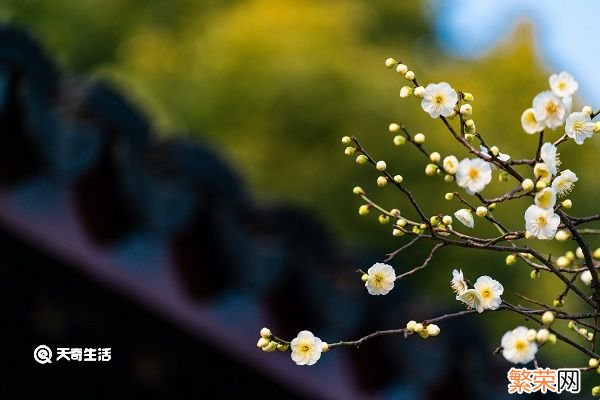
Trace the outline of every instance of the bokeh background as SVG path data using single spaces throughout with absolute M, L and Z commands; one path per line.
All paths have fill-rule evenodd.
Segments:
M 19 393 L 32 378 L 31 391 L 76 373 L 79 390 L 97 389 L 98 398 L 111 393 L 100 378 L 114 379 L 128 393 L 181 393 L 194 389 L 210 398 L 240 398 L 244 394 L 326 398 L 438 398 L 440 392 L 458 398 L 505 398 L 507 362 L 492 354 L 505 331 L 525 321 L 519 317 L 496 312 L 442 325 L 441 338 L 425 341 L 384 338 L 361 348 L 326 354 L 313 370 L 292 366 L 287 354 L 263 354 L 253 347 L 263 324 L 289 338 L 308 328 L 327 341 L 349 338 L 459 309 L 448 287 L 452 269 L 460 267 L 471 280 L 486 273 L 504 283 L 506 300 L 518 303 L 516 292 L 550 303 L 561 291 L 559 283 L 548 275 L 531 282 L 527 266 L 506 267 L 502 255 L 446 249 L 424 271 L 400 283 L 386 298 L 369 298 L 356 274 L 408 240 L 391 236 L 391 226 L 377 223 L 377 214 L 358 217 L 359 200 L 350 192 L 358 184 L 383 205 L 413 215 L 401 192 L 375 186 L 376 173 L 344 156 L 340 136 L 355 133 L 376 158 L 386 160 L 391 171 L 401 174 L 428 213 L 452 214 L 459 206 L 442 198 L 456 186 L 423 174 L 427 159 L 409 147 L 394 147 L 386 126 L 396 121 L 427 135 L 427 150 L 464 157 L 440 124 L 421 111 L 418 101 L 397 97 L 405 79 L 382 65 L 389 55 L 407 63 L 421 83 L 444 81 L 475 96 L 474 117 L 487 142 L 518 158 L 531 156 L 538 139 L 521 132 L 519 116 L 539 91 L 546 90 L 548 74 L 568 69 L 580 81 L 582 97 L 575 98 L 575 108 L 600 101 L 594 67 L 598 52 L 589 26 L 599 13 L 596 4 L 581 1 L 568 9 L 559 2 L 423 1 L 414 2 L 380 1 L 255 0 L 142 2 L 130 0 L 49 1 L 9 0 L 0 3 L 0 22 L 27 33 L 58 72 L 56 95 L 40 91 L 23 95 L 21 75 L 45 78 L 34 68 L 11 73 L 11 35 L 3 37 L 5 82 L 5 96 L 40 123 L 10 125 L 16 108 L 3 108 L 3 138 L 22 132 L 46 161 L 26 174 L 11 174 L 12 139 L 4 139 L 3 234 L 6 273 L 3 283 L 15 328 L 7 327 L 22 346 L 14 346 L 13 385 L 2 383 L 9 394 Z M 575 171 L 581 180 L 572 196 L 576 216 L 597 210 L 597 138 L 580 147 L 570 143 L 561 148 L 562 165 Z M 28 357 L 36 344 L 95 346 L 98 341 L 113 347 L 114 363 L 104 369 L 37 365 Z M 87 129 L 82 161 L 64 165 L 57 161 L 68 158 L 58 134 L 73 128 L 76 136 Z M 541 361 L 553 367 L 585 364 L 587 360 L 560 344 L 540 352 Z M 391 262 L 398 272 L 419 264 L 431 247 L 420 243 Z M 495 212 L 512 228 L 522 228 L 527 199 Z M 491 197 L 514 186 L 495 181 L 485 192 Z M 575 249 L 575 245 L 539 245 L 554 254 Z M 52 133 L 47 128 L 46 112 L 62 124 Z M 23 64 L 40 65 L 35 57 L 24 51 Z M 567 298 L 567 307 L 577 311 L 583 304 Z M 495 232 L 478 222 L 481 236 Z M 214 371 L 203 377 L 199 364 Z M 447 382 L 459 382 L 450 395 Z M 115 126 L 107 128 L 99 121 L 112 120 Z M 117 169 L 105 175 L 106 164 Z

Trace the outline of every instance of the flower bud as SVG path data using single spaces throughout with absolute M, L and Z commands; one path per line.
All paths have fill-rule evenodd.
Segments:
M 463 104 L 460 108 L 460 114 L 463 116 L 468 117 L 472 115 L 472 106 L 469 104 Z
M 548 343 L 552 344 L 552 345 L 556 344 L 557 340 L 557 338 L 555 334 L 551 333 L 548 338 Z
M 569 330 L 570 328 L 572 331 L 575 327 L 575 325 L 574 321 L 570 320 L 572 321 L 569 321 L 567 326 Z
M 369 214 L 370 210 L 370 206 L 368 205 L 363 205 L 359 207 L 359 215 L 364 216 Z
M 419 144 L 423 144 L 425 141 L 425 135 L 421 133 L 417 133 L 414 137 L 413 139 L 415 143 Z
M 450 192 L 449 192 L 447 193 L 446 193 L 444 197 L 445 197 L 446 200 L 452 200 L 454 196 L 454 193 Z
M 363 275 L 362 273 L 361 279 L 362 281 L 367 282 L 369 279 L 369 275 L 365 273 Z
M 396 183 L 402 183 L 403 181 L 403 177 L 400 175 L 395 175 L 393 178 Z
M 277 345 L 277 350 L 282 351 L 280 352 L 284 352 L 288 350 L 289 346 L 288 344 L 281 344 L 281 343 Z
M 537 332 L 535 329 L 529 329 L 527 333 L 526 338 L 528 341 L 532 341 L 536 340 Z
M 524 180 L 523 181 L 521 184 L 522 187 L 525 192 L 530 192 L 533 190 L 534 186 L 534 184 L 532 180 L 528 178 Z
M 530 278 L 533 280 L 535 280 L 539 278 L 540 274 L 541 273 L 537 270 L 532 270 L 530 273 Z
M 470 133 L 466 133 L 464 137 L 467 142 L 472 142 L 475 138 L 476 137 L 472 134 Z
M 444 181 L 447 183 L 452 183 L 455 179 L 453 175 L 447 174 L 444 177 Z
M 396 236 L 397 237 L 405 235 L 406 234 L 402 231 L 398 229 L 393 229 L 392 232 L 393 236 Z
M 397 223 L 395 224 L 400 227 L 405 227 L 407 225 L 407 221 L 404 219 L 398 219 Z
M 497 204 L 496 203 L 492 203 L 487 206 L 488 210 L 492 211 L 496 208 Z
M 570 265 L 570 261 L 567 257 L 561 256 L 559 257 L 558 257 L 556 261 L 556 265 L 560 268 L 565 268 L 569 266 Z
M 595 122 L 593 126 L 593 132 L 596 133 L 600 132 L 600 122 Z
M 327 342 L 322 342 L 321 346 L 321 350 L 323 353 L 328 351 L 329 350 L 329 346 Z
M 263 348 L 267 346 L 271 342 L 270 340 L 263 337 L 262 337 L 258 340 L 257 345 L 258 348 Z
M 530 238 L 534 237 L 532 233 L 526 230 L 525 233 L 524 237 L 526 238 L 524 239 L 532 239 Z
M 488 211 L 488 209 L 487 208 L 483 206 L 478 206 L 476 210 L 476 215 L 479 217 L 484 217 L 487 215 Z
M 439 152 L 432 152 L 429 156 L 430 160 L 434 163 L 436 163 L 440 161 L 441 160 L 441 156 Z
M 379 176 L 377 179 L 377 184 L 379 187 L 383 187 L 387 185 L 388 181 L 386 177 L 384 176 Z
M 582 272 L 580 276 L 580 280 L 587 286 L 591 286 L 592 282 L 592 275 L 590 271 L 588 270 L 586 270 Z
M 593 258 L 598 259 L 600 259 L 600 248 L 598 248 L 594 250 L 593 255 L 592 253 Z
M 365 155 L 361 154 L 359 155 L 358 155 L 356 159 L 356 163 L 362 165 L 367 163 L 368 162 L 368 158 Z
M 588 332 L 588 330 L 584 328 L 580 328 L 578 331 L 579 334 L 583 336 L 587 336 Z
M 385 60 L 385 66 L 388 68 L 392 68 L 398 64 L 398 63 L 395 59 L 390 57 Z
M 413 92 L 414 96 L 418 98 L 422 98 L 424 94 L 424 88 L 423 86 L 419 86 L 415 88 Z
M 596 397 L 600 396 L 600 386 L 597 386 L 593 387 L 591 393 L 592 391 L 592 396 Z M 599 374 L 600 372 L 600 371 L 598 372 Z
M 453 221 L 452 217 L 448 215 L 444 215 L 442 219 L 442 223 L 445 225 L 451 225 Z
M 382 224 L 387 224 L 389 221 L 389 216 L 388 216 L 384 214 L 380 214 L 378 218 L 379 223 Z
M 437 165 L 433 164 L 427 164 L 426 168 L 425 169 L 425 174 L 429 176 L 432 176 L 436 174 L 438 169 Z
M 517 259 L 516 255 L 512 254 L 511 254 L 507 256 L 505 261 L 507 266 L 511 266 L 517 263 Z
M 589 106 L 585 106 L 582 108 L 582 112 L 586 114 L 591 116 L 592 113 L 593 115 L 593 111 L 591 107 Z
M 407 80 L 412 81 L 415 79 L 415 75 L 414 72 L 409 70 L 409 71 L 406 72 L 405 75 L 404 75 Z
M 346 147 L 345 150 L 345 154 L 347 155 L 351 155 L 355 154 L 356 150 L 356 148 L 354 147 Z
M 343 136 L 342 139 L 342 144 L 346 145 L 351 143 L 352 140 L 351 139 L 349 136 Z
M 418 332 L 419 336 L 424 339 L 428 338 L 429 336 L 429 334 L 427 330 L 425 329 L 421 330 L 423 331 Z
M 542 320 L 545 325 L 549 326 L 554 322 L 555 318 L 555 314 L 551 311 L 546 311 L 542 316 Z
M 270 342 L 267 346 L 261 348 L 265 352 L 272 352 L 276 350 L 278 345 L 276 342 Z
M 414 326 L 413 332 L 420 333 L 424 328 L 422 323 L 416 323 Z
M 536 339 L 539 344 L 543 344 L 544 343 L 548 340 L 550 333 L 547 329 L 541 329 L 537 332 Z
M 562 207 L 566 209 L 570 209 L 572 206 L 572 201 L 569 199 L 567 199 L 561 202 Z
M 597 368 L 599 365 L 599 360 L 594 358 L 590 358 L 588 362 L 589 367 L 593 368 Z
M 499 177 L 498 175 L 499 182 L 507 182 L 509 178 L 509 174 L 505 171 L 501 171 L 503 172 L 500 172 Z
M 474 101 L 474 98 L 472 94 L 467 92 L 463 92 L 462 95 L 463 100 L 467 102 L 471 102 Z
M 440 329 L 437 325 L 433 324 L 429 324 L 426 329 L 429 336 L 434 337 L 440 334 Z
M 408 71 L 408 67 L 405 65 L 401 63 L 396 66 L 396 71 L 401 74 L 404 75 Z
M 578 246 L 575 252 L 575 256 L 579 259 L 584 259 L 584 255 L 582 249 L 579 247 Z
M 263 338 L 268 339 L 270 338 L 272 333 L 271 334 L 271 330 L 265 327 L 260 330 L 260 336 Z
M 357 195 L 363 194 L 365 193 L 363 189 L 361 187 L 357 186 L 353 188 L 353 193 Z
M 417 323 L 416 321 L 412 320 L 406 324 L 406 330 L 410 332 L 413 332 L 415 327 Z
M 398 132 L 401 128 L 399 124 L 395 123 L 391 123 L 388 128 L 389 132 L 393 133 Z
M 565 241 L 569 239 L 570 238 L 570 234 L 568 231 L 564 230 L 559 230 L 555 235 L 555 239 L 558 241 Z
M 400 90 L 400 94 L 399 94 L 401 98 L 406 98 L 412 95 L 414 89 L 408 86 L 403 86 Z
M 404 136 L 400 135 L 396 135 L 393 139 L 393 141 L 394 145 L 399 146 L 403 145 L 406 141 L 406 139 Z
M 536 190 L 540 191 L 548 186 L 544 180 L 540 180 L 536 182 L 535 185 Z
M 558 308 L 560 308 L 564 306 L 564 300 L 562 299 L 555 299 L 553 302 L 553 307 Z
M 376 169 L 379 171 L 385 171 L 386 169 L 386 165 L 385 161 L 378 161 L 376 164 Z

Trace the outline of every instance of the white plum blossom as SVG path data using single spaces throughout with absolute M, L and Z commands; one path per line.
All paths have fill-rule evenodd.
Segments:
M 472 214 L 470 210 L 466 209 L 460 209 L 454 213 L 455 218 L 467 227 L 472 228 L 474 227 L 474 219 Z
M 560 217 L 554 213 L 553 209 L 545 209 L 536 205 L 532 205 L 525 211 L 525 222 L 526 230 L 538 239 L 546 240 L 553 239 L 560 223 Z
M 474 284 L 474 288 L 481 300 L 482 307 L 485 309 L 496 310 L 500 305 L 502 301 L 501 296 L 504 290 L 503 286 L 497 281 L 488 276 L 480 276 Z
M 559 197 L 562 197 L 570 193 L 573 189 L 574 183 L 578 181 L 578 176 L 570 170 L 568 169 L 561 172 L 560 175 L 555 178 L 552 183 L 552 187 L 556 192 Z
M 457 172 L 459 163 L 457 158 L 453 155 L 448 155 L 450 156 L 445 157 L 442 164 L 444 169 L 446 173 L 453 175 Z
M 591 120 L 591 116 L 586 113 L 580 112 L 575 112 L 570 114 L 566 121 L 565 127 L 565 131 L 568 136 L 573 139 L 577 144 L 581 145 L 588 138 L 592 137 L 594 132 L 594 124 Z
M 466 189 L 467 193 L 472 194 L 479 193 L 484 189 L 486 185 L 490 183 L 492 178 L 492 169 L 489 163 L 478 158 L 472 159 L 465 158 L 459 162 L 458 169 L 456 175 L 456 181 L 459 186 Z
M 390 265 L 382 263 L 376 263 L 367 270 L 368 278 L 365 285 L 370 295 L 387 295 L 393 288 L 396 277 L 394 269 Z
M 541 208 L 546 209 L 551 209 L 555 206 L 557 198 L 556 192 L 552 187 L 547 187 L 539 191 L 535 196 L 535 205 Z
M 467 307 L 471 309 L 476 309 L 481 314 L 485 309 L 483 305 L 482 300 L 478 292 L 474 289 L 469 289 L 456 296 L 456 300 L 460 301 L 467 305 Z
M 558 157 L 557 148 L 554 144 L 550 142 L 545 142 L 542 146 L 540 150 L 540 156 L 541 158 L 548 168 L 553 177 L 557 174 L 557 168 L 561 163 Z
M 454 269 L 452 273 L 453 277 L 451 281 L 451 286 L 454 292 L 458 295 L 459 295 L 465 292 L 468 288 L 467 284 L 464 278 L 462 270 L 458 270 Z
M 570 73 L 563 71 L 558 74 L 554 74 L 550 76 L 549 81 L 550 86 L 553 93 L 557 96 L 563 98 L 571 97 L 577 91 L 578 87 L 578 83 Z
M 516 364 L 526 364 L 530 362 L 534 359 L 538 349 L 537 343 L 534 341 L 530 341 L 528 335 L 529 330 L 526 327 L 520 326 L 505 333 L 501 340 L 502 354 L 507 361 Z
M 521 118 L 521 123 L 524 131 L 528 134 L 534 134 L 539 132 L 544 129 L 544 124 L 536 120 L 535 113 L 533 108 L 528 108 L 522 113 Z
M 566 107 L 562 100 L 550 91 L 544 91 L 535 96 L 533 102 L 534 116 L 536 120 L 542 123 L 547 127 L 554 129 L 562 125 L 563 124 L 566 112 Z
M 441 82 L 437 84 L 430 83 L 424 90 L 421 105 L 424 111 L 428 113 L 432 118 L 436 118 L 440 116 L 446 117 L 451 116 L 454 112 L 455 107 L 458 101 L 458 96 L 456 91 L 446 82 Z
M 320 338 L 314 336 L 310 331 L 304 330 L 299 333 L 297 337 L 292 340 L 290 344 L 292 360 L 298 365 L 313 365 L 320 359 L 322 351 L 322 342 Z

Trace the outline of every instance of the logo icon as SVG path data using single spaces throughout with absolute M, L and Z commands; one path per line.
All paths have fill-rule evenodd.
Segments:
M 48 346 L 44 345 L 39 345 L 41 346 L 36 347 L 34 351 L 34 360 L 40 364 L 44 364 L 51 363 L 52 356 L 52 352 L 50 348 Z

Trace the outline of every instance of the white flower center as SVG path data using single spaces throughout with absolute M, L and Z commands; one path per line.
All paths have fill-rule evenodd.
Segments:
M 523 351 L 527 348 L 527 343 L 521 340 L 517 340 L 515 344 L 515 348 L 519 353 Z
M 558 85 L 558 88 L 561 90 L 565 90 L 567 87 L 567 83 L 564 81 L 560 81 Z
M 480 296 L 484 299 L 487 299 L 491 297 L 492 296 L 492 292 L 489 288 L 485 288 L 480 292 Z
M 444 96 L 441 94 L 437 94 L 434 98 L 434 102 L 438 105 L 439 105 L 443 104 L 444 100 Z

